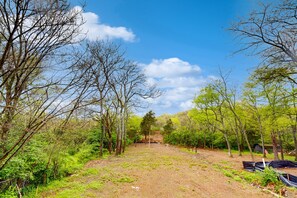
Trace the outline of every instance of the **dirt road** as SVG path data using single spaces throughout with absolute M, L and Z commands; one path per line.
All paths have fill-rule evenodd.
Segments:
M 97 160 L 89 162 L 81 173 L 68 179 L 64 186 L 55 187 L 40 194 L 39 196 L 46 197 L 66 197 L 70 196 L 75 197 L 125 197 L 129 198 L 138 197 L 144 198 L 157 197 L 163 198 L 186 197 L 212 197 L 216 198 L 221 197 L 237 197 L 272 197 L 271 195 L 264 192 L 257 188 L 246 183 L 238 182 L 231 178 L 226 176 L 220 171 L 215 168 L 214 163 L 229 163 L 237 168 L 241 168 L 241 164 L 238 159 L 234 158 L 230 161 L 226 153 L 215 151 L 199 150 L 197 155 L 191 154 L 178 148 L 159 144 L 151 144 L 150 148 L 144 144 L 140 144 L 135 147 L 130 147 L 122 157 L 111 157 L 106 160 Z

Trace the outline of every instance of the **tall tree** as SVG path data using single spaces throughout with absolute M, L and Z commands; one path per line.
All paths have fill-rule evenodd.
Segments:
M 252 77 L 254 82 L 260 89 L 262 93 L 264 101 L 265 101 L 267 105 L 265 105 L 264 112 L 266 122 L 268 122 L 267 127 L 266 127 L 270 132 L 271 141 L 273 145 L 273 151 L 275 160 L 279 160 L 278 151 L 278 135 L 279 129 L 277 125 L 277 120 L 285 109 L 285 101 L 283 95 L 284 95 L 285 83 L 282 79 L 283 78 L 276 78 L 272 80 L 270 79 L 264 79 L 262 78 L 263 74 L 262 69 L 257 69 L 254 73 Z
M 156 122 L 155 113 L 151 111 L 147 112 L 149 113 L 146 113 L 142 120 L 140 127 L 141 125 L 141 131 L 145 136 L 145 140 L 147 143 L 147 137 L 148 135 L 150 139 L 151 129 L 152 125 Z
M 231 150 L 231 145 L 229 139 L 229 131 L 227 127 L 227 118 L 228 110 L 226 107 L 226 102 L 225 100 L 215 88 L 214 84 L 208 84 L 205 88 L 201 90 L 199 95 L 194 99 L 194 103 L 199 111 L 205 114 L 206 115 L 206 119 L 209 125 L 211 126 L 222 133 L 225 139 L 227 145 L 228 151 L 228 156 L 233 157 Z
M 112 81 L 113 73 L 118 72 L 122 68 L 125 61 L 124 53 L 120 51 L 120 46 L 112 43 L 108 41 L 96 41 L 92 42 L 88 42 L 85 47 L 85 52 L 83 52 L 83 56 L 80 61 L 80 63 L 77 68 L 78 72 L 82 74 L 82 80 L 88 84 L 89 95 L 86 99 L 91 101 L 93 105 L 92 111 L 99 114 L 98 121 L 100 125 L 100 137 L 99 155 L 102 156 L 103 154 L 103 140 L 105 136 L 105 131 L 106 129 L 104 123 L 105 107 L 110 106 L 110 104 L 105 104 L 108 100 L 112 98 L 112 91 L 110 83 Z M 110 114 L 110 112 L 106 114 Z
M 220 73 L 220 78 L 214 83 L 214 87 L 216 90 L 226 102 L 227 106 L 226 106 L 230 111 L 234 117 L 236 124 L 238 123 L 239 128 L 244 137 L 244 139 L 249 149 L 252 160 L 254 160 L 254 158 L 251 146 L 248 139 L 244 123 L 242 119 L 239 115 L 237 110 L 238 108 L 238 104 L 236 96 L 236 90 L 229 87 L 228 86 L 227 81 L 229 74 L 225 75 L 221 72 Z
M 173 132 L 174 131 L 174 127 L 173 123 L 171 119 L 168 119 L 166 123 L 166 126 L 165 124 L 163 128 L 165 133 L 165 134 L 169 134 Z
M 264 158 L 266 158 L 266 155 L 264 143 L 264 136 L 263 121 L 264 117 L 263 112 L 263 104 L 261 109 L 261 99 L 262 93 L 261 95 L 261 90 L 257 89 L 257 85 L 256 87 L 255 84 L 251 82 L 247 82 L 249 83 L 246 83 L 245 88 L 243 95 L 243 99 L 244 105 L 247 109 L 253 116 L 256 119 L 259 133 L 260 133 L 261 139 L 262 153 Z
M 297 105 L 296 88 L 296 84 L 292 83 L 290 83 L 288 89 L 286 89 L 285 100 L 285 105 L 286 111 L 285 111 L 290 121 L 291 130 L 293 138 L 295 150 L 297 150 Z M 295 152 L 295 161 L 297 161 L 297 152 Z
M 113 91 L 115 93 L 117 105 L 118 105 L 119 123 L 117 135 L 118 137 L 116 149 L 116 154 L 121 154 L 125 150 L 127 134 L 126 128 L 129 111 L 129 109 L 135 108 L 134 109 L 142 107 L 141 105 L 143 104 L 142 99 L 153 98 L 158 97 L 160 94 L 159 90 L 153 85 L 148 84 L 147 79 L 145 75 L 141 69 L 139 65 L 132 61 L 124 61 L 123 67 L 121 69 L 114 73 L 114 77 L 109 81 Z

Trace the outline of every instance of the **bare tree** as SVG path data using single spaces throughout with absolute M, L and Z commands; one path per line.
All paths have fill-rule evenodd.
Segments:
M 265 62 L 266 74 L 265 78 L 273 79 L 278 76 L 290 80 L 296 84 L 295 77 L 297 73 L 297 39 L 296 35 L 297 31 L 297 5 L 295 0 L 283 0 L 278 4 L 261 4 L 260 10 L 252 12 L 249 18 L 241 20 L 231 26 L 230 30 L 236 33 L 243 45 L 243 47 L 238 51 L 249 51 L 253 55 L 259 55 L 263 58 L 263 62 Z
M 114 73 L 115 75 L 110 82 L 113 90 L 116 96 L 119 108 L 119 124 L 117 128 L 118 129 L 117 134 L 117 139 L 116 154 L 118 155 L 122 153 L 125 149 L 126 139 L 126 129 L 128 114 L 128 108 L 136 108 L 141 106 L 141 99 L 154 98 L 160 95 L 159 89 L 158 91 L 155 86 L 149 85 L 145 76 L 139 66 L 135 63 L 130 61 L 126 61 L 123 66 L 118 72 Z
M 81 21 L 80 11 L 75 9 L 71 9 L 67 1 L 61 0 L 54 1 L 48 0 L 43 1 L 29 0 L 4 0 L 0 2 L 0 91 L 1 96 L 0 105 L 0 118 L 1 127 L 0 136 L 1 147 L 0 154 L 0 169 L 17 153 L 32 136 L 46 124 L 49 119 L 62 114 L 60 110 L 62 106 L 66 108 L 68 106 L 61 103 L 65 99 L 67 90 L 71 90 L 75 80 L 70 78 L 71 74 L 64 73 L 62 78 L 58 78 L 58 74 L 51 71 L 54 68 L 52 64 L 58 64 L 57 57 L 62 57 L 64 53 L 58 49 L 64 48 L 75 41 L 80 29 Z M 20 113 L 30 115 L 18 137 L 14 137 L 8 148 L 7 144 L 11 130 L 14 125 L 13 121 L 15 116 Z M 70 92 L 67 97 L 73 98 L 75 94 Z M 48 76 L 50 72 L 53 76 Z
M 154 97 L 158 96 L 159 92 L 155 87 L 147 84 L 146 76 L 142 72 L 141 68 L 133 62 L 126 59 L 119 46 L 108 41 L 95 41 L 87 44 L 86 52 L 79 66 L 80 73 L 84 74 L 83 81 L 89 81 L 90 85 L 89 89 L 92 93 L 90 95 L 92 103 L 92 111 L 99 114 L 99 120 L 101 126 L 100 155 L 102 155 L 103 143 L 103 138 L 108 134 L 109 144 L 109 149 L 111 149 L 111 128 L 115 128 L 117 132 L 117 137 L 116 154 L 120 154 L 124 151 L 126 142 L 126 125 L 129 113 L 129 109 L 141 106 L 142 101 L 139 99 Z M 117 121 L 117 126 L 115 127 L 111 126 Z M 115 118 L 114 115 L 118 115 Z
M 104 112 L 106 107 L 105 103 L 111 98 L 111 92 L 110 79 L 113 73 L 121 69 L 122 65 L 124 61 L 124 53 L 120 51 L 120 45 L 117 45 L 108 41 L 97 41 L 93 42 L 88 42 L 86 47 L 86 51 L 82 59 L 78 69 L 83 76 L 84 81 L 88 81 L 90 94 L 92 104 L 99 104 L 99 111 L 98 108 L 92 108 L 93 113 L 98 113 L 99 115 L 100 131 L 101 135 L 100 142 L 100 156 L 104 155 L 103 154 L 103 141 L 105 136 L 105 132 L 104 115 L 111 113 Z

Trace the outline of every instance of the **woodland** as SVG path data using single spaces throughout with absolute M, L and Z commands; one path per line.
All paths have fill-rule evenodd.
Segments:
M 143 139 L 147 141 L 155 131 L 161 131 L 164 138 L 164 143 L 192 148 L 225 149 L 230 157 L 249 151 L 251 160 L 254 160 L 254 145 L 258 144 L 263 148 L 261 152 L 265 159 L 267 152 L 273 153 L 274 160 L 284 159 L 289 152 L 297 158 L 297 51 L 296 47 L 297 39 L 297 3 L 293 0 L 283 0 L 275 4 L 262 4 L 261 9 L 253 12 L 247 17 L 231 24 L 229 29 L 241 44 L 241 48 L 237 53 L 244 53 L 260 58 L 261 62 L 251 74 L 247 82 L 239 87 L 232 83 L 232 72 L 224 71 L 221 67 L 217 76 L 198 91 L 193 99 L 194 108 L 174 115 L 164 114 L 157 117 L 151 110 L 144 116 L 137 115 L 138 108 L 147 109 L 146 98 L 154 99 L 163 93 L 158 87 L 147 82 L 147 77 L 140 66 L 136 61 L 128 59 L 120 43 L 108 41 L 88 41 L 79 29 L 84 22 L 80 10 L 75 9 L 65 0 L 52 1 L 18 0 L 2 0 L 0 5 L 0 188 L 4 197 L 14 197 L 25 194 L 40 185 L 46 185 L 51 182 L 71 175 L 82 168 L 88 161 L 112 155 L 122 155 L 129 144 L 135 143 Z

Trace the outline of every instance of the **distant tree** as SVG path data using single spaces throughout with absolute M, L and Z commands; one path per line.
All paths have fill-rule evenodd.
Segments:
M 128 118 L 127 128 L 127 132 L 128 138 L 134 141 L 134 142 L 138 142 L 136 141 L 140 140 L 140 124 L 142 120 L 141 116 L 133 115 Z
M 165 134 L 171 134 L 174 130 L 174 128 L 173 123 L 171 119 L 168 119 L 165 126 L 163 127 Z
M 155 113 L 151 111 L 150 111 L 143 117 L 140 127 L 141 125 L 141 131 L 143 135 L 144 133 L 145 137 L 145 141 L 147 142 L 147 136 L 150 135 L 151 131 L 151 129 L 152 125 L 156 122 Z

